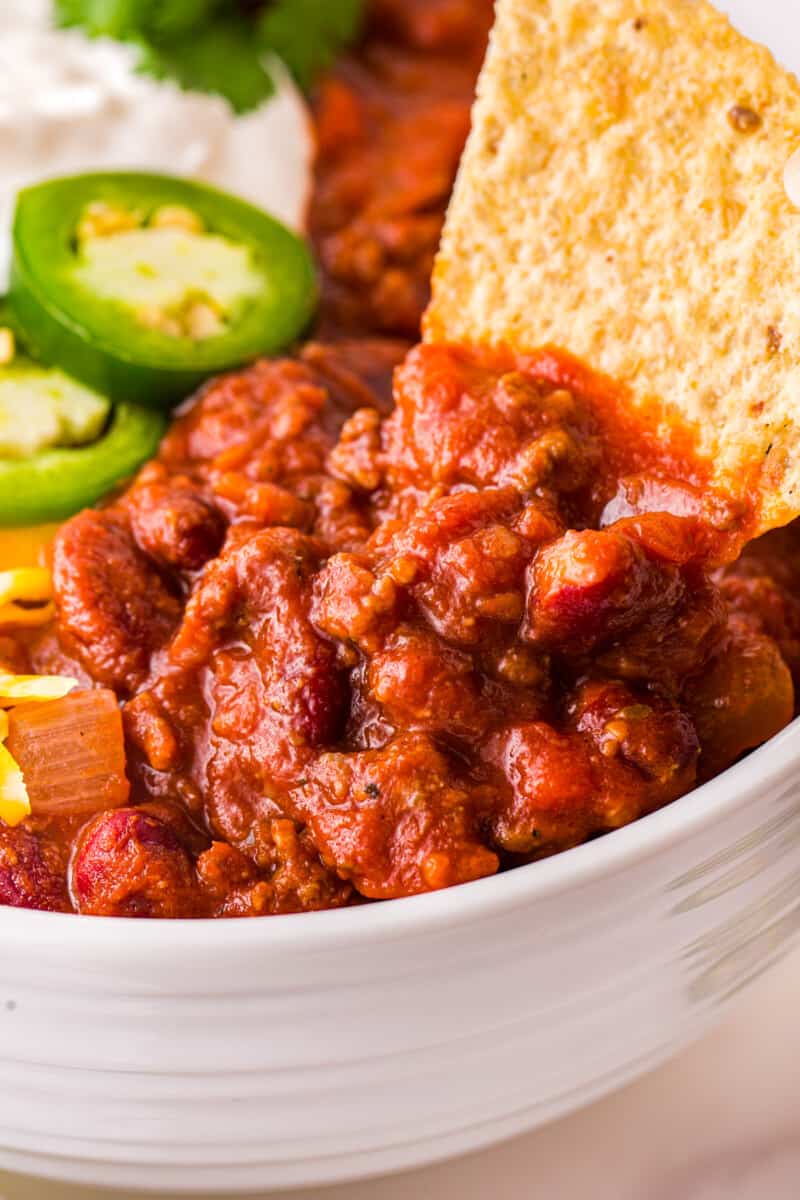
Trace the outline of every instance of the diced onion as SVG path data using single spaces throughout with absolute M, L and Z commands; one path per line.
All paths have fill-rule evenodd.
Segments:
M 22 771 L 33 815 L 85 815 L 126 804 L 129 796 L 129 785 L 125 772 L 125 750 L 121 716 L 116 696 L 109 690 L 81 690 L 44 703 L 23 703 L 8 714 L 7 748 Z

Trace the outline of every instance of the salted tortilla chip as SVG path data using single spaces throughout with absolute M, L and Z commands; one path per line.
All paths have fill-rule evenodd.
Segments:
M 800 515 L 800 214 L 784 188 L 784 168 L 800 146 L 800 85 L 762 48 L 746 40 L 705 0 L 499 0 L 497 22 L 479 87 L 473 126 L 447 220 L 425 327 L 427 340 L 510 345 L 523 351 L 555 344 L 627 387 L 631 403 L 655 414 L 659 403 L 695 427 L 699 452 L 713 459 L 713 481 L 756 500 L 760 529 Z

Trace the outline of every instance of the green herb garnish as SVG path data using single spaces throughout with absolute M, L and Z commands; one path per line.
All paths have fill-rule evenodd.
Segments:
M 260 43 L 265 49 L 283 59 L 303 89 L 307 90 L 319 72 L 329 66 L 339 52 L 357 37 L 363 16 L 364 0 L 278 0 L 264 6 L 257 21 Z
M 80 27 L 92 36 L 107 36 L 136 43 L 142 48 L 141 70 L 160 79 L 171 79 L 185 89 L 221 94 L 238 113 L 253 109 L 273 94 L 275 87 L 269 60 L 275 56 L 283 60 L 301 87 L 308 90 L 315 78 L 359 32 L 365 0 L 267 0 L 261 3 L 235 3 L 225 0 L 54 0 L 55 21 L 62 27 Z
M 140 70 L 159 79 L 171 80 L 186 90 L 217 94 L 225 98 L 237 113 L 244 113 L 257 107 L 274 93 L 275 86 L 265 53 L 254 40 L 252 27 L 242 18 L 221 18 L 207 23 L 196 32 L 179 39 L 144 44 Z
M 223 7 L 219 0 L 54 0 L 55 19 L 63 27 L 80 26 L 93 36 L 104 35 L 119 39 L 140 38 L 152 38 L 157 40 L 179 36 L 201 27 Z

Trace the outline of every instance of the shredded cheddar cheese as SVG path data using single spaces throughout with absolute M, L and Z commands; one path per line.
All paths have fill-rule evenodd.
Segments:
M 35 626 L 49 622 L 55 616 L 52 601 L 52 578 L 49 570 L 44 567 L 23 567 L 0 570 L 0 626 Z
M 0 578 L 0 631 L 6 627 L 28 627 L 42 625 L 54 618 L 52 577 L 47 565 L 50 547 L 58 525 L 48 525 L 25 529 L 0 530 Z M 22 770 L 5 743 L 9 733 L 9 722 L 6 710 L 22 702 L 43 702 L 61 699 L 77 686 L 77 681 L 65 677 L 5 674 L 0 673 L 0 820 L 11 826 L 17 825 L 31 813 L 31 804 Z
M 22 770 L 5 744 L 9 729 L 9 719 L 5 710 L 21 702 L 42 702 L 61 699 L 77 686 L 77 681 L 68 677 L 2 674 L 0 678 L 0 820 L 11 826 L 17 825 L 31 813 L 31 805 Z
M 0 819 L 10 826 L 18 825 L 31 811 L 30 802 L 21 769 L 7 748 L 3 743 L 8 734 L 8 717 L 4 711 L 0 711 Z
M 52 582 L 50 573 L 46 568 L 17 568 L 0 571 L 0 606 L 21 600 L 28 602 L 45 601 L 50 600 L 52 593 Z
M 53 604 L 53 578 L 47 567 L 49 549 L 58 526 L 38 526 L 30 529 L 0 529 L 0 568 L 0 629 L 42 625 L 53 619 L 55 612 Z M 11 826 L 17 826 L 31 811 L 30 799 L 22 770 L 5 743 L 8 736 L 8 716 L 5 710 L 21 702 L 59 700 L 78 685 L 76 680 L 50 676 L 18 676 L 14 674 L 0 674 L 0 820 Z
M 53 540 L 60 527 L 57 523 L 45 525 L 0 529 L 0 570 L 9 567 L 43 567 L 47 565 Z
M 58 676 L 20 675 L 0 674 L 0 708 L 8 708 L 22 702 L 38 701 L 43 702 L 61 699 L 78 686 L 78 682 L 73 678 Z

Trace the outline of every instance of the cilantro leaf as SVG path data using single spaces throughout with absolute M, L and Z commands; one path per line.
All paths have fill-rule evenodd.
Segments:
M 185 89 L 219 94 L 226 99 L 238 114 L 257 107 L 274 93 L 275 86 L 264 59 L 264 53 L 253 36 L 251 26 L 246 22 L 231 18 L 213 21 L 196 33 L 161 43 L 146 43 L 139 69 L 158 78 L 172 80 Z
M 120 39 L 141 37 L 160 39 L 183 35 L 204 24 L 221 6 L 221 0 L 131 0 L 54 0 L 54 13 L 57 24 L 63 27 L 81 26 L 92 36 L 108 36 Z
M 314 79 L 359 32 L 366 0 L 239 0 L 239 4 L 228 0 L 53 0 L 56 22 L 63 27 L 81 26 L 90 36 L 108 36 L 137 43 L 143 52 L 139 69 L 158 78 L 174 80 L 184 89 L 215 93 L 225 97 L 237 113 L 246 112 L 270 97 L 276 89 L 269 70 L 269 56 L 281 57 L 303 89 L 308 90 Z
M 303 89 L 308 90 L 317 74 L 331 63 L 339 52 L 358 35 L 363 15 L 364 0 L 276 0 L 264 8 L 258 21 L 258 33 L 263 47 L 283 59 Z

